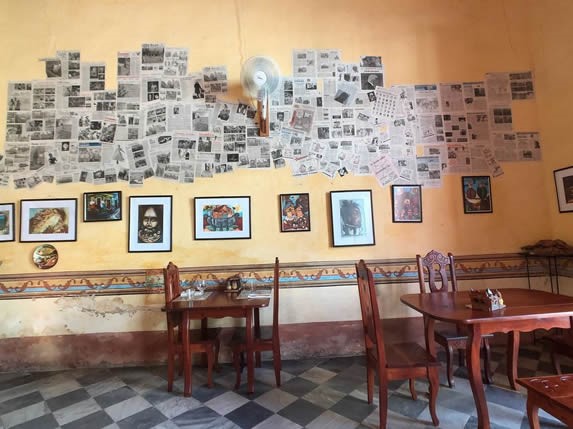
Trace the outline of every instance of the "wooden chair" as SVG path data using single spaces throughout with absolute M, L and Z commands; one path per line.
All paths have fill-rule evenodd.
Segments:
M 254 344 L 253 345 L 256 356 L 256 366 L 261 367 L 260 353 L 264 351 L 272 351 L 273 363 L 277 387 L 281 385 L 281 371 L 282 367 L 280 347 L 279 328 L 279 260 L 277 256 L 274 266 L 273 299 L 272 332 L 270 337 L 262 338 L 260 332 L 255 332 Z M 246 351 L 246 341 L 244 335 L 240 335 L 232 339 L 231 347 L 233 354 L 233 361 L 236 372 L 236 378 L 235 389 L 238 389 L 241 383 L 241 376 L 242 370 L 245 366 L 244 354 Z
M 432 250 L 425 256 L 416 255 L 420 293 L 426 293 L 426 273 L 430 293 L 457 291 L 457 282 L 454 264 L 454 256 L 450 253 L 446 256 L 434 250 Z M 455 384 L 453 376 L 453 350 L 457 348 L 459 356 L 459 365 L 463 367 L 464 361 L 464 354 L 468 338 L 460 327 L 445 323 L 437 323 L 435 331 L 435 341 L 444 347 L 446 352 L 447 378 L 449 387 L 452 388 Z M 490 367 L 491 355 L 490 351 L 489 338 L 493 337 L 492 333 L 484 336 L 482 343 L 484 351 L 484 368 L 485 382 L 489 384 L 492 383 L 492 379 Z M 451 283 L 451 290 L 449 286 Z
M 177 358 L 179 362 L 179 374 L 182 374 L 183 366 L 181 361 L 183 356 L 182 329 L 188 329 L 188 327 L 182 327 L 182 321 L 181 314 L 174 312 L 166 312 L 167 320 L 168 354 L 167 362 L 168 372 L 168 385 L 167 390 L 171 393 L 173 386 L 175 359 Z M 219 338 L 202 339 L 200 333 L 195 331 L 190 334 L 190 354 L 197 353 L 205 353 L 207 356 L 208 378 L 208 386 L 213 387 L 212 374 L 213 367 L 217 365 L 219 346 Z M 181 287 L 178 267 L 169 261 L 168 267 L 163 270 L 164 278 L 165 304 L 169 303 L 181 295 Z M 191 365 L 191 361 L 187 364 Z
M 414 383 L 414 378 L 426 378 L 429 382 L 429 408 L 433 424 L 438 427 L 439 421 L 436 412 L 436 404 L 439 385 L 439 363 L 422 347 L 416 343 L 404 343 L 389 345 L 384 344 L 383 334 L 372 272 L 367 267 L 364 260 L 360 260 L 356 266 L 357 278 L 363 322 L 367 369 L 367 391 L 368 403 L 372 403 L 375 374 L 378 373 L 380 429 L 385 429 L 387 425 L 388 401 L 388 381 L 394 380 L 409 379 L 410 390 L 413 400 L 417 399 Z
M 556 374 L 562 374 L 560 360 L 560 356 L 565 356 L 573 360 L 573 329 L 569 329 L 560 334 L 550 334 L 543 338 L 542 341 L 549 346 L 550 355 Z
M 540 407 L 541 408 L 566 424 L 569 428 L 573 427 L 573 374 L 566 375 L 546 376 L 517 379 L 517 383 L 523 386 L 527 389 L 527 412 L 529 424 L 531 429 L 540 429 L 540 425 L 538 413 Z

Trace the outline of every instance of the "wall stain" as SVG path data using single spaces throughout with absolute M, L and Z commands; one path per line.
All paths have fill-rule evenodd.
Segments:
M 92 295 L 83 297 L 66 297 L 58 298 L 55 302 L 61 311 L 73 310 L 99 317 L 104 317 L 114 315 L 124 315 L 133 316 L 139 312 L 157 312 L 157 308 L 149 306 L 137 306 L 125 303 L 122 297 L 117 296 L 108 298 L 96 297 Z

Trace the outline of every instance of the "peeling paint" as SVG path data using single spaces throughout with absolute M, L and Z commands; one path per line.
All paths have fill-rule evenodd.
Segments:
M 125 303 L 122 297 L 117 296 L 108 298 L 91 296 L 71 297 L 64 297 L 56 299 L 56 304 L 62 312 L 72 310 L 104 318 L 110 315 L 124 315 L 133 316 L 139 312 L 156 312 L 158 309 L 148 306 L 136 306 Z

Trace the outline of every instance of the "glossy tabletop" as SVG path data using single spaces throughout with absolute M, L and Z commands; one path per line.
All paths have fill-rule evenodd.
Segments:
M 487 429 L 491 427 L 481 376 L 480 359 L 481 335 L 498 332 L 508 333 L 508 376 L 512 387 L 516 388 L 517 368 L 517 360 L 519 348 L 519 331 L 527 332 L 535 329 L 570 328 L 573 315 L 573 297 L 558 295 L 543 291 L 527 289 L 500 289 L 506 308 L 494 311 L 473 310 L 469 305 L 470 300 L 468 291 L 418 294 L 409 294 L 401 296 L 401 302 L 423 314 L 425 318 L 425 338 L 428 351 L 435 356 L 434 327 L 436 320 L 465 325 L 468 331 L 467 358 L 469 377 L 478 416 L 478 428 Z

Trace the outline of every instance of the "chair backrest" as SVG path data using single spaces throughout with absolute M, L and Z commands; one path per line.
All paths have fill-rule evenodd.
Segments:
M 274 266 L 273 289 L 273 321 L 272 334 L 274 338 L 278 338 L 279 332 L 279 283 L 280 279 L 279 270 L 279 260 L 276 256 Z
M 166 304 L 170 302 L 174 299 L 181 295 L 181 287 L 179 274 L 179 270 L 177 266 L 170 261 L 168 265 L 163 271 L 164 277 L 164 282 L 165 302 Z
M 360 260 L 356 265 L 357 280 L 359 293 L 364 333 L 364 338 L 366 353 L 372 352 L 377 356 L 379 368 L 386 368 L 386 360 L 384 343 L 379 311 L 372 272 L 366 265 L 365 260 Z M 383 374 L 378 374 L 381 379 Z
M 424 256 L 416 255 L 419 283 L 421 293 L 426 293 L 426 286 L 425 288 L 426 278 L 425 274 L 427 271 L 427 280 L 430 292 L 445 292 L 450 291 L 449 283 L 451 286 L 451 291 L 457 291 L 457 282 L 454 263 L 454 257 L 451 252 L 446 256 L 435 250 L 432 250 Z

